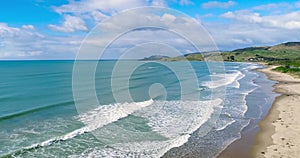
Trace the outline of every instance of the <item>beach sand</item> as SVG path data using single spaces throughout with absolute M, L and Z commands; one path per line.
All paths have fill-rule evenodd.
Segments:
M 280 94 L 276 99 L 266 118 L 259 123 L 260 129 L 256 137 L 256 145 L 253 146 L 251 154 L 252 154 L 252 157 L 263 158 L 295 158 L 300 157 L 300 79 L 297 79 L 287 74 L 272 71 L 273 67 L 268 67 L 268 68 L 257 70 L 266 74 L 271 80 L 278 81 L 278 84 L 274 85 L 275 90 L 274 91 Z

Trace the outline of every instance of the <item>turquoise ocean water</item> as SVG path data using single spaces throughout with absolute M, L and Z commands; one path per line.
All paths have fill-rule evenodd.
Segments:
M 270 87 L 275 83 L 266 79 L 265 75 L 251 70 L 262 66 L 246 63 L 225 63 L 225 74 L 211 74 L 205 62 L 191 62 L 193 69 L 188 69 L 185 62 L 171 62 L 163 63 L 135 61 L 123 61 L 128 63 L 135 62 L 141 65 L 132 72 L 126 69 L 120 70 L 114 77 L 118 81 L 113 89 L 111 78 L 116 61 L 100 61 L 94 74 L 95 94 L 98 99 L 99 105 L 94 105 L 86 111 L 79 111 L 75 105 L 72 87 L 73 67 L 74 61 L 0 61 L 0 157 L 159 157 L 173 154 L 173 157 L 181 157 L 192 153 L 193 156 L 214 157 L 234 140 L 240 137 L 241 130 L 253 120 L 260 120 L 267 112 L 275 96 Z M 78 90 L 87 95 L 86 100 L 90 99 L 88 83 L 83 82 L 78 85 Z M 187 84 L 190 78 L 181 76 L 188 76 L 194 74 L 200 85 Z M 199 96 L 200 100 L 182 100 L 182 96 Z M 210 98 L 212 90 L 216 93 L 224 93 L 221 98 Z M 80 65 L 88 65 L 97 61 L 80 61 Z M 125 91 L 130 94 L 131 99 L 122 95 Z M 216 77 L 216 82 L 212 83 L 210 80 L 212 76 Z M 131 73 L 130 78 L 125 78 L 123 74 Z M 182 85 L 187 85 L 187 91 L 183 91 Z M 122 84 L 128 79 L 129 85 Z M 226 78 L 218 80 L 218 75 Z M 217 89 L 226 89 L 226 93 Z M 212 123 L 212 118 L 216 118 L 216 122 Z

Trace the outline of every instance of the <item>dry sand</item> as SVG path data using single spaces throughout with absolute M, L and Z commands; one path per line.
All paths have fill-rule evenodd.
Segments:
M 269 67 L 264 69 L 258 70 L 268 75 L 267 76 L 272 80 L 280 82 L 275 85 L 275 92 L 281 93 L 281 96 L 277 97 L 273 105 L 265 119 L 259 123 L 261 129 L 257 135 L 257 144 L 254 146 L 252 151 L 253 157 L 262 158 L 300 158 L 300 79 L 293 78 L 293 77 L 287 74 L 272 71 L 271 69 L 275 67 Z

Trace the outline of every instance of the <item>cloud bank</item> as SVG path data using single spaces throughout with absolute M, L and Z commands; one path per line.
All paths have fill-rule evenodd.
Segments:
M 170 7 L 175 4 L 179 6 L 188 7 L 198 7 L 199 11 L 204 10 L 205 14 L 198 14 L 194 16 L 210 33 L 218 45 L 220 50 L 230 50 L 250 46 L 272 45 L 288 41 L 300 41 L 300 2 L 294 2 L 270 3 L 254 6 L 250 8 L 239 8 L 239 2 L 230 0 L 226 2 L 212 1 L 202 4 L 196 1 L 186 0 L 132 0 L 129 4 L 127 0 L 77 0 L 58 6 L 51 6 L 53 12 L 61 16 L 61 20 L 56 23 L 45 24 L 45 29 L 31 24 L 24 24 L 19 26 L 11 25 L 5 22 L 0 23 L 0 59 L 74 59 L 81 42 L 85 36 L 96 24 L 100 23 L 104 20 L 127 9 L 145 6 L 151 6 Z M 184 52 L 188 52 L 192 51 L 189 46 L 182 44 L 180 39 L 156 30 L 145 30 L 138 32 L 147 36 L 151 41 L 163 38 L 170 43 L 181 46 L 180 49 Z M 130 44 L 137 42 L 143 38 L 135 33 L 127 37 L 120 43 L 110 50 L 119 51 L 124 50 Z M 170 23 L 180 23 L 179 18 L 168 15 L 161 15 L 161 18 Z M 154 17 L 142 17 L 139 19 L 123 19 L 122 23 L 129 22 L 137 22 L 145 20 L 152 22 Z M 113 31 L 121 25 L 107 25 L 104 29 Z M 209 10 L 220 9 L 217 13 Z
M 202 4 L 202 8 L 206 9 L 217 8 L 228 8 L 233 6 L 236 5 L 236 2 L 229 0 L 231 1 L 226 2 L 212 1 L 207 2 Z

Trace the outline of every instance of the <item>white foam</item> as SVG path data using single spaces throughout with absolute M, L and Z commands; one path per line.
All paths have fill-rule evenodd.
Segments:
M 145 118 L 149 121 L 148 125 L 157 133 L 165 137 L 167 139 L 151 141 L 146 138 L 142 141 L 122 143 L 109 144 L 110 148 L 101 148 L 83 155 L 75 155 L 71 157 L 127 157 L 160 157 L 166 153 L 166 152 L 175 147 L 179 147 L 186 143 L 190 137 L 190 135 L 194 132 L 209 119 L 213 113 L 215 108 L 221 106 L 222 100 L 217 98 L 216 100 L 204 101 L 155 101 L 151 100 L 138 103 L 127 103 L 101 106 L 89 112 L 80 115 L 78 119 L 84 122 L 86 126 L 82 128 L 78 129 L 60 137 L 50 139 L 41 143 L 30 146 L 30 149 L 42 146 L 48 146 L 56 142 L 70 139 L 87 132 L 91 132 L 92 131 L 119 120 L 120 119 L 128 116 L 129 114 Z
M 235 80 L 234 78 L 234 82 L 230 85 L 233 85 L 230 87 L 238 88 L 236 89 L 240 88 L 240 85 L 239 80 L 243 79 L 246 75 L 242 73 L 239 71 L 238 72 L 238 76 Z
M 103 153 L 110 155 L 122 155 L 122 152 L 126 153 L 130 153 L 134 155 L 128 157 L 159 157 L 163 156 L 166 152 L 173 148 L 181 146 L 187 142 L 190 137 L 190 135 L 194 132 L 209 119 L 214 110 L 215 107 L 220 107 L 222 100 L 217 98 L 216 100 L 206 101 L 155 101 L 152 105 L 145 108 L 133 114 L 148 119 L 149 121 L 148 125 L 156 132 L 168 139 L 167 140 L 155 141 L 148 141 L 125 143 L 120 143 L 109 145 L 118 150 L 102 149 L 106 152 L 97 152 L 97 155 Z M 101 156 L 107 156 L 106 154 Z M 118 152 L 123 151 L 120 153 Z
M 232 120 L 228 122 L 224 125 L 220 127 L 215 129 L 216 131 L 220 131 L 224 129 L 230 125 L 236 122 L 236 121 L 232 119 Z
M 78 156 L 75 155 L 71 157 L 141 157 L 149 157 L 154 158 L 163 156 L 166 152 L 173 148 L 181 146 L 187 142 L 191 134 L 196 131 L 199 127 L 209 120 L 214 111 L 216 107 L 221 107 L 222 99 L 215 99 L 217 100 L 203 101 L 156 101 L 152 103 L 152 104 L 131 114 L 133 115 L 145 118 L 149 121 L 148 125 L 152 128 L 152 130 L 161 135 L 166 139 L 152 141 L 145 139 L 145 140 L 133 142 L 124 142 L 120 143 L 110 144 L 108 148 L 95 149 L 95 150 L 86 154 Z M 134 137 L 134 135 L 128 135 L 124 133 L 127 137 Z M 138 132 L 135 134 L 139 134 Z
M 196 91 L 203 91 L 207 88 L 201 87 L 197 88 L 196 87 Z
M 20 131 L 22 131 L 22 133 L 32 134 L 36 134 L 37 135 L 41 133 L 34 130 L 36 129 L 22 129 L 21 127 Z
M 142 102 L 124 103 L 119 103 L 108 105 L 103 105 L 89 112 L 82 114 L 79 116 L 79 120 L 83 122 L 86 126 L 85 128 L 88 128 L 89 131 L 92 131 L 110 123 L 114 122 L 122 118 L 126 117 L 134 112 L 146 107 L 152 104 L 153 100 L 151 98 L 150 100 Z
M 120 103 L 108 105 L 103 105 L 91 111 L 86 113 L 79 116 L 79 120 L 80 120 L 86 124 L 87 125 L 79 129 L 73 131 L 62 136 L 56 137 L 45 141 L 41 143 L 34 144 L 28 147 L 23 148 L 26 149 L 30 149 L 52 145 L 55 142 L 64 141 L 75 137 L 84 133 L 90 132 L 102 127 L 108 124 L 116 121 L 122 118 L 126 117 L 130 114 L 134 112 L 152 104 L 153 100 L 151 98 L 150 100 L 142 102 L 124 103 Z
M 150 106 L 137 113 L 136 115 L 143 117 L 148 119 L 149 121 L 148 125 L 152 127 L 154 131 L 155 131 L 164 136 L 168 138 L 174 138 L 178 136 L 178 134 L 182 134 L 191 133 L 200 127 L 203 123 L 207 121 L 214 110 L 214 107 L 218 106 L 223 102 L 220 98 L 215 100 L 205 101 L 165 101 L 167 102 L 159 101 L 155 102 Z
M 253 70 L 259 68 L 263 67 L 261 66 L 263 65 L 255 64 L 251 64 L 245 68 L 243 69 L 248 69 Z
M 235 88 L 239 88 L 240 86 L 238 80 L 239 80 L 246 76 L 239 71 L 238 70 L 234 70 L 233 73 L 220 74 L 216 74 L 210 75 L 212 80 L 210 81 L 206 81 L 202 83 L 202 86 L 205 86 L 212 89 L 220 87 L 225 86 L 232 84 L 233 87 Z
M 175 147 L 179 147 L 188 141 L 189 135 L 182 135 L 170 140 L 164 141 L 153 141 L 135 142 L 131 143 L 115 144 L 114 143 L 113 148 L 105 148 L 95 151 L 91 153 L 87 157 L 93 157 L 97 156 L 104 157 L 134 157 L 145 157 L 158 158 L 162 156 L 169 150 Z M 82 157 L 86 157 L 86 155 L 85 156 Z
M 150 66 L 146 68 L 150 69 L 154 69 L 158 67 L 152 67 Z

